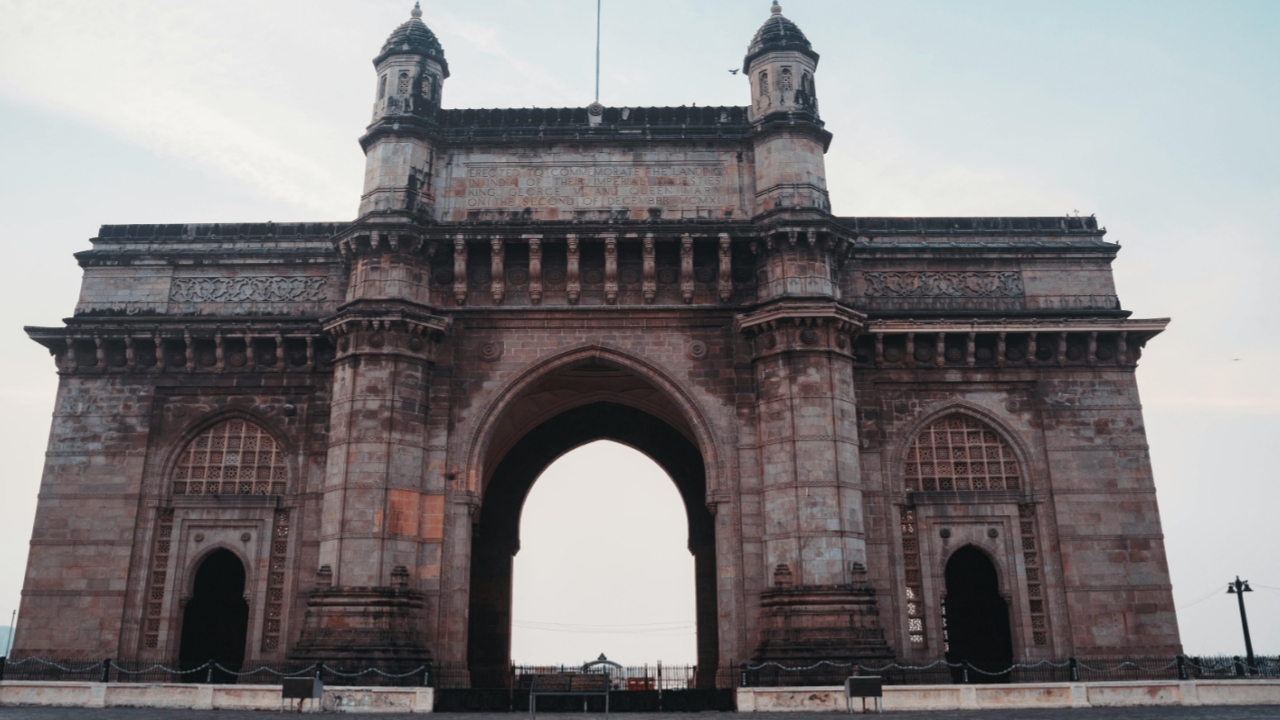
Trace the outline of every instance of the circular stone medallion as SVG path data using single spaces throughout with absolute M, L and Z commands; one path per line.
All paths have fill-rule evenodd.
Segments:
M 480 354 L 482 359 L 487 362 L 492 362 L 497 360 L 502 356 L 503 350 L 501 343 L 489 342 L 482 345 L 480 349 Z
M 679 278 L 679 274 L 677 270 L 673 268 L 662 268 L 657 270 L 656 274 L 658 282 L 665 284 L 673 284 L 677 282 Z

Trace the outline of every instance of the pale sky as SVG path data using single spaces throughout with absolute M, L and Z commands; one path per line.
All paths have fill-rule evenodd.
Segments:
M 1224 585 L 1238 574 L 1258 590 L 1247 597 L 1255 648 L 1280 653 L 1280 562 L 1273 519 L 1280 501 L 1274 445 L 1280 437 L 1280 323 L 1268 290 L 1280 275 L 1280 132 L 1280 2 L 953 2 L 786 0 L 784 8 L 822 55 L 816 78 L 823 116 L 835 139 L 826 160 L 833 207 L 840 215 L 1096 215 L 1123 249 L 1114 267 L 1121 301 L 1139 317 L 1172 317 L 1168 332 L 1150 342 L 1138 372 L 1184 644 L 1189 652 L 1243 652 L 1238 616 Z M 355 214 L 364 162 L 356 139 L 369 119 L 375 79 L 370 60 L 413 4 L 402 0 L 204 0 L 200 2 L 0 0 L 0 213 L 8 273 L 0 289 L 0 451 L 8 460 L 0 522 L 0 625 L 17 605 L 56 384 L 53 362 L 21 329 L 24 324 L 55 325 L 73 309 L 81 272 L 72 257 L 104 223 L 349 220 Z M 681 579 L 630 589 L 575 574 L 552 603 L 516 577 L 516 659 L 575 661 L 618 647 L 628 661 L 692 659 L 692 641 L 677 626 L 692 623 L 692 572 L 677 495 L 659 471 L 624 451 L 599 444 L 569 456 L 533 492 L 523 522 L 518 574 L 598 531 L 592 514 L 620 511 L 642 494 L 666 520 L 643 527 L 615 523 L 609 547 L 643 573 L 666 566 Z M 450 107 L 584 106 L 592 100 L 595 6 L 592 0 L 429 0 L 423 18 L 441 38 L 452 71 L 443 96 Z M 607 105 L 742 105 L 750 98 L 745 79 L 731 74 L 768 11 L 769 0 L 604 0 L 601 101 Z M 571 513 L 546 510 L 576 485 L 596 483 Z M 646 623 L 663 633 L 632 633 Z

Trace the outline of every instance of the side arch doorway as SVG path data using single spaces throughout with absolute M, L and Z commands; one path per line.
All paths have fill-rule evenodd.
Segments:
M 948 662 L 955 664 L 966 662 L 981 672 L 969 672 L 969 682 L 1008 682 L 1009 676 L 1005 671 L 1013 665 L 1013 656 L 1008 605 L 1000 593 L 996 567 L 986 554 L 971 545 L 954 551 L 945 568 L 946 591 L 944 607 Z M 963 681 L 964 668 L 952 668 L 953 680 Z
M 541 421 L 505 446 L 485 488 L 472 541 L 468 638 L 468 664 L 473 687 L 503 687 L 510 678 L 514 555 L 519 549 L 519 527 L 522 508 L 533 483 L 554 460 L 571 450 L 596 440 L 610 440 L 635 448 L 652 458 L 674 481 L 683 500 L 688 522 L 689 550 L 694 555 L 698 673 L 694 683 L 700 688 L 714 688 L 719 649 L 714 520 L 706 505 L 706 472 L 700 449 L 668 419 L 618 402 L 600 401 L 574 407 Z
M 229 671 L 239 671 L 243 663 L 246 644 L 249 609 L 244 596 L 246 577 L 244 565 L 234 553 L 219 548 L 201 562 L 195 576 L 192 596 L 184 608 L 178 663 L 185 669 L 198 667 L 211 660 Z M 213 677 L 216 682 L 234 682 L 234 677 L 214 670 Z M 204 681 L 209 676 L 198 672 L 188 678 L 197 681 Z

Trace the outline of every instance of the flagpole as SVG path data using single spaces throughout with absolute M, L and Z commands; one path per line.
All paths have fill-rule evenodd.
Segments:
M 596 59 L 595 92 L 595 102 L 599 104 L 600 65 L 600 52 L 601 0 L 597 0 L 597 36 Z

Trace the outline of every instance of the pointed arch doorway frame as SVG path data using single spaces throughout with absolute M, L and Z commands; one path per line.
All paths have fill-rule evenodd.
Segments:
M 486 482 L 472 540 L 467 655 L 472 687 L 502 687 L 510 683 L 512 575 L 514 556 L 519 549 L 519 518 L 525 499 L 538 477 L 556 459 L 571 450 L 597 440 L 612 440 L 647 454 L 672 478 L 684 501 L 688 526 L 689 548 L 695 559 L 695 572 L 698 675 L 694 683 L 700 688 L 713 688 L 719 660 L 719 640 L 714 517 L 706 506 L 707 473 L 702 453 L 684 429 L 660 407 L 642 409 L 604 393 L 594 393 L 591 400 L 538 420 L 505 446 Z
M 245 598 L 247 568 L 241 556 L 224 547 L 213 549 L 198 561 L 192 587 L 192 595 L 183 608 L 179 663 L 184 670 L 196 668 L 212 660 L 228 672 L 239 672 L 243 663 L 248 640 L 249 606 Z M 215 668 L 208 674 L 198 673 L 186 677 L 198 682 L 209 678 L 218 683 L 234 682 L 235 676 Z

